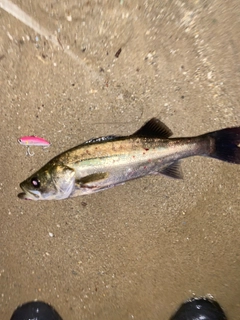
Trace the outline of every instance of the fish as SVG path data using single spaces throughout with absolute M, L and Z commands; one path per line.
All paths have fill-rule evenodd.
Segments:
M 19 144 L 23 145 L 27 147 L 27 150 L 26 155 L 32 156 L 35 154 L 30 152 L 30 146 L 43 146 L 41 147 L 46 148 L 50 146 L 50 142 L 46 140 L 43 138 L 35 136 L 25 136 L 21 137 L 17 140 Z
M 83 195 L 87 195 L 114 187 L 123 184 L 127 181 L 143 177 L 147 175 L 163 175 L 182 180 L 183 176 L 180 164 L 181 159 L 194 156 L 202 156 L 209 157 L 236 164 L 240 164 L 240 127 L 227 128 L 193 137 L 171 138 L 172 132 L 163 122 L 156 118 L 153 118 L 148 121 L 138 130 L 134 133 L 128 136 L 118 136 L 112 135 L 101 137 L 91 139 L 58 155 L 52 159 L 40 169 L 24 181 L 20 183 L 20 188 L 24 191 L 18 194 L 19 199 L 34 200 L 60 200 Z

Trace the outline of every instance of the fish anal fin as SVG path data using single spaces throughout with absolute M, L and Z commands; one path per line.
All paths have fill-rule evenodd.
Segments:
M 167 176 L 172 178 L 179 179 L 183 179 L 183 175 L 180 163 L 181 162 L 177 161 L 171 164 L 163 169 L 159 171 L 159 173 Z
M 138 130 L 131 136 L 133 136 L 153 138 L 168 138 L 172 135 L 172 131 L 162 122 L 158 119 L 156 118 L 152 118 L 147 122 Z
M 98 173 L 94 173 L 81 178 L 76 181 L 77 185 L 78 183 L 80 187 L 88 187 L 88 183 L 89 185 L 89 187 L 96 187 L 92 184 L 94 184 L 94 182 L 98 182 L 98 181 L 106 179 L 108 177 L 108 173 L 106 172 L 100 172 Z

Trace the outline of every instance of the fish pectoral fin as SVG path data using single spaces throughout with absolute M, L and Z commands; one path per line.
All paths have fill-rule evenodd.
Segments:
M 152 118 L 147 122 L 138 130 L 131 136 L 139 137 L 158 138 L 168 138 L 172 135 L 172 131 L 162 122 L 158 119 L 156 118 Z
M 95 182 L 106 179 L 107 178 L 109 174 L 106 172 L 99 172 L 101 173 L 96 173 L 88 175 L 77 180 L 76 183 L 81 187 L 86 187 L 93 188 L 96 187 L 92 184 Z M 89 187 L 88 185 L 89 183 Z
M 180 163 L 181 162 L 177 161 L 174 162 L 165 168 L 158 172 L 164 175 L 168 176 L 172 178 L 179 179 L 183 179 L 183 175 Z

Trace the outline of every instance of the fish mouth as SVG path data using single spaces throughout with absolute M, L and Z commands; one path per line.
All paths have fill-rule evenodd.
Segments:
M 21 183 L 20 186 L 21 188 L 24 192 L 18 194 L 18 198 L 26 200 L 35 200 L 39 199 L 39 196 L 33 192 L 30 191 L 25 189 L 22 185 Z
M 23 192 L 18 194 L 18 198 L 25 200 L 34 200 L 31 198 L 27 197 L 27 194 Z

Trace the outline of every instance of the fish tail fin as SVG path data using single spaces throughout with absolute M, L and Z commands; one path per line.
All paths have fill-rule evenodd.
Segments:
M 224 161 L 237 164 L 240 164 L 240 127 L 234 127 L 232 128 L 228 128 L 220 130 L 206 134 L 211 140 L 211 143 L 210 152 L 207 156 L 214 158 Z

